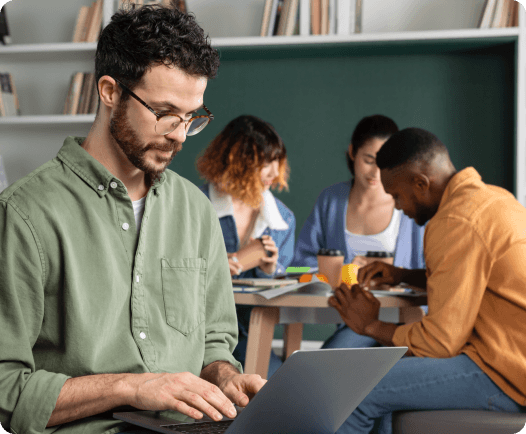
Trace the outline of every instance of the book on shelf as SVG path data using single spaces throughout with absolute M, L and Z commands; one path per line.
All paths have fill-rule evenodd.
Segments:
M 361 33 L 362 31 L 363 6 L 363 0 L 356 0 L 355 5 L 355 18 L 354 33 Z
M 311 24 L 312 34 L 315 35 L 320 35 L 321 33 L 321 0 L 311 0 Z
M 508 20 L 508 11 L 511 12 L 512 0 L 497 0 L 495 7 L 495 9 L 491 27 L 496 28 L 506 27 Z
M 94 88 L 95 82 L 95 77 L 94 73 L 84 73 L 79 101 L 78 106 L 77 114 L 88 114 Z
M 11 39 L 9 31 L 5 5 L 4 7 L 0 8 L 0 42 L 5 45 L 7 45 L 11 43 Z
M 310 35 L 310 0 L 300 0 L 299 5 L 299 34 L 302 36 L 306 36 Z
M 336 4 L 336 0 L 329 0 L 328 11 L 329 18 L 328 33 L 332 35 L 336 34 L 336 23 L 337 17 Z
M 270 22 L 270 16 L 272 9 L 273 0 L 265 0 L 265 4 L 263 14 L 260 36 L 267 36 L 268 34 L 268 30 Z
M 276 34 L 282 36 L 280 35 L 285 35 L 286 25 L 288 18 L 289 13 L 290 11 L 291 1 L 293 0 L 284 0 L 282 6 L 278 24 L 277 32 Z
M 355 0 L 337 0 L 337 35 L 348 35 L 354 33 L 355 21 L 355 12 L 356 7 Z
M 80 97 L 84 75 L 82 72 L 77 72 L 72 75 L 69 88 L 64 107 L 63 114 L 68 115 L 72 115 L 77 114 Z
M 20 115 L 20 111 L 17 93 L 14 85 L 14 81 L 10 73 L 0 73 L 1 98 L 1 102 L 2 108 L 0 109 L 0 113 L 4 116 L 16 116 Z
M 485 0 L 482 10 L 481 16 L 479 20 L 478 28 L 490 28 L 492 23 L 495 11 L 495 6 L 498 0 Z
M 299 7 L 299 0 L 290 0 L 289 9 L 287 15 L 287 20 L 285 24 L 285 36 L 292 36 L 295 32 L 296 24 L 298 23 L 299 15 L 298 17 Z
M 97 82 L 94 79 L 94 85 L 89 106 L 87 113 L 90 114 L 95 114 L 97 111 L 100 98 L 99 98 Z
M 513 15 L 512 20 L 511 27 L 518 27 L 519 25 L 519 9 L 520 5 L 518 1 L 515 1 L 513 6 Z
M 91 6 L 82 6 L 79 11 L 76 22 L 72 40 L 75 42 L 95 42 L 97 41 L 102 28 L 103 0 L 95 0 Z
M 321 0 L 320 7 L 320 34 L 324 35 L 328 34 L 329 28 L 329 15 L 328 11 L 329 7 L 329 0 Z
M 73 36 L 72 41 L 75 42 L 83 42 L 83 35 L 85 35 L 85 28 L 84 28 L 89 11 L 90 8 L 87 6 L 82 6 L 79 11 L 77 18 Z
M 96 0 L 92 6 L 92 13 L 87 32 L 86 37 L 86 42 L 97 42 L 102 28 L 103 0 Z

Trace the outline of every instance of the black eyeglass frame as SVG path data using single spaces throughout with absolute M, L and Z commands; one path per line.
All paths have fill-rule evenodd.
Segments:
M 201 118 L 208 118 L 209 120 L 205 126 L 214 119 L 214 115 L 209 111 L 207 107 L 203 104 L 202 108 L 206 111 L 207 115 L 198 115 L 193 117 L 186 121 L 182 117 L 177 114 L 173 113 L 169 113 L 161 114 L 158 113 L 125 85 L 118 80 L 114 78 L 114 79 L 121 87 L 124 90 L 156 116 L 156 126 L 161 118 L 168 116 L 174 116 L 179 118 L 182 121 L 180 122 L 185 124 L 185 130 L 188 130 L 189 125 L 195 120 Z M 178 124 L 174 129 L 164 134 L 159 135 L 165 135 L 169 134 L 175 130 Z M 197 131 L 194 135 L 203 130 L 204 126 L 201 130 Z

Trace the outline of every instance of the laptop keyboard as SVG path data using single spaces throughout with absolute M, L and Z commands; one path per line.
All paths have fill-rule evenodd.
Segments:
M 164 425 L 161 427 L 180 433 L 196 433 L 217 434 L 221 434 L 225 432 L 233 421 L 232 419 L 227 421 L 207 422 L 185 425 L 178 424 L 176 425 Z

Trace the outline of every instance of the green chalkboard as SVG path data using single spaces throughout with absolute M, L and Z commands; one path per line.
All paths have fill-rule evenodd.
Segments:
M 401 128 L 413 126 L 427 129 L 436 134 L 448 147 L 457 169 L 473 165 L 488 183 L 499 185 L 513 192 L 514 178 L 516 63 L 517 37 L 501 37 L 464 40 L 375 42 L 271 47 L 229 47 L 220 49 L 222 61 L 218 77 L 209 83 L 204 102 L 215 115 L 215 120 L 199 135 L 187 139 L 183 149 L 169 167 L 198 185 L 202 183 L 195 169 L 195 159 L 221 129 L 233 118 L 242 114 L 256 115 L 272 123 L 283 138 L 287 148 L 291 170 L 290 191 L 276 195 L 296 214 L 298 232 L 309 213 L 320 191 L 328 185 L 350 178 L 344 156 L 354 126 L 364 116 L 379 113 L 393 118 Z

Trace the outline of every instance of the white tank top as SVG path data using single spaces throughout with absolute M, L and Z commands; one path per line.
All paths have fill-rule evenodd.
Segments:
M 378 252 L 386 252 L 394 255 L 399 230 L 402 213 L 400 210 L 394 209 L 391 220 L 387 228 L 383 232 L 372 235 L 365 235 L 355 234 L 345 229 L 345 233 L 346 243 L 348 251 L 354 251 L 356 255 L 365 256 L 369 251 Z

